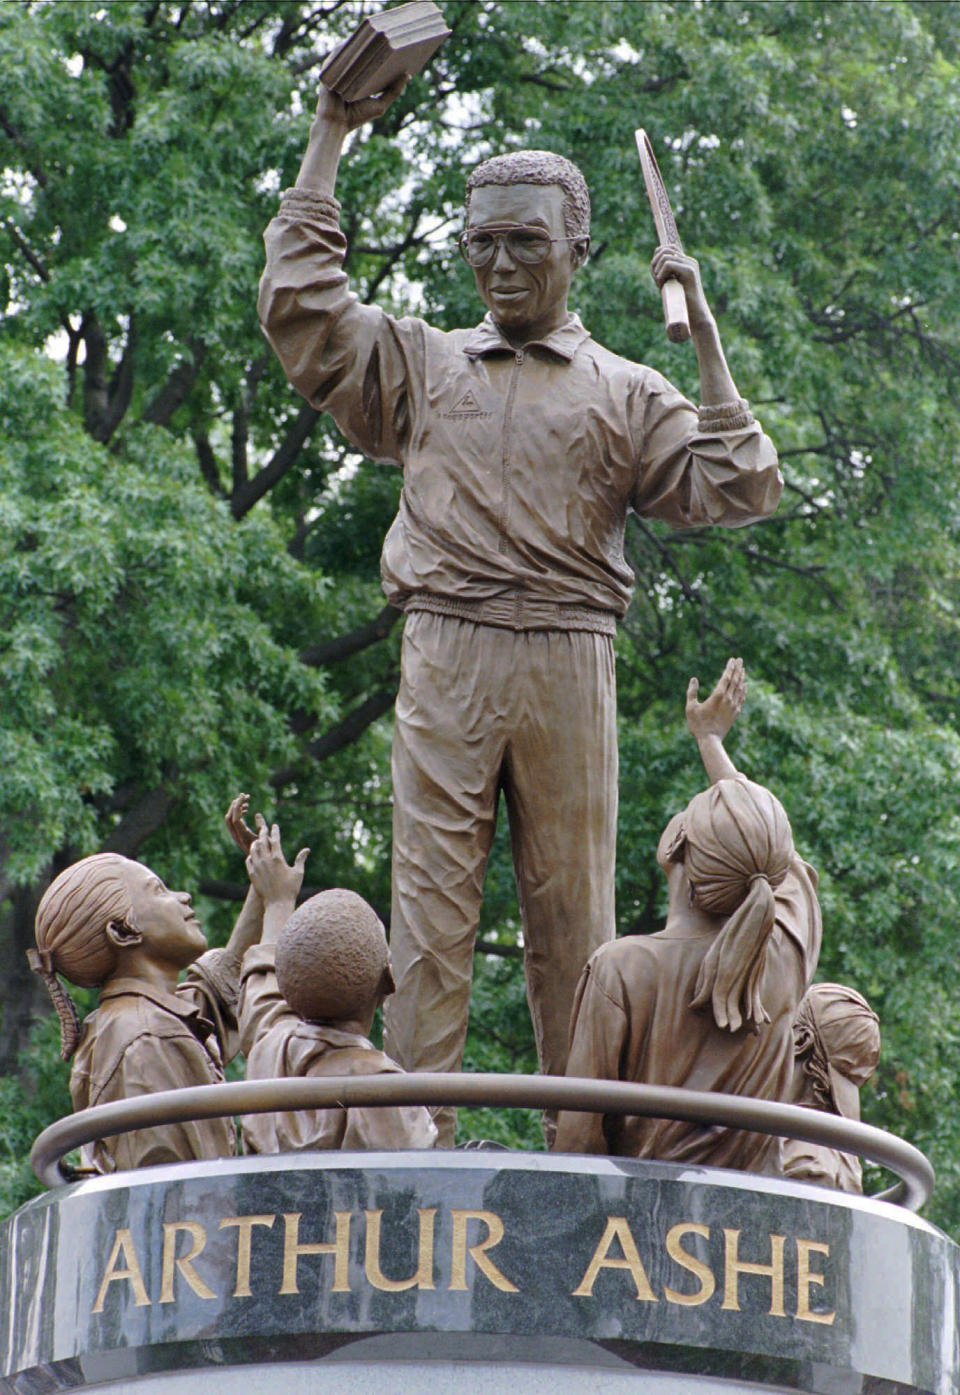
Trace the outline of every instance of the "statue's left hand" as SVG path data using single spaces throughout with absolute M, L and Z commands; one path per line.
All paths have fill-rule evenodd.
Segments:
M 686 720 L 691 734 L 697 739 L 713 735 L 722 739 L 727 734 L 743 705 L 746 691 L 746 684 L 743 661 L 739 658 L 732 658 L 727 661 L 723 674 L 709 697 L 702 703 L 698 701 L 699 681 L 696 677 L 690 678 L 686 696 Z
M 691 327 L 712 321 L 712 315 L 704 294 L 697 260 L 683 252 L 661 244 L 655 251 L 651 261 L 651 274 L 659 289 L 667 279 L 675 279 L 682 285 L 686 298 Z
M 241 793 L 233 799 L 225 816 L 225 821 L 230 835 L 246 856 L 254 842 L 256 836 L 246 823 L 245 816 L 248 810 L 250 797 L 248 793 Z

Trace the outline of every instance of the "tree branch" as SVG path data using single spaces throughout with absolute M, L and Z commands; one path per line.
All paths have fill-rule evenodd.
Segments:
M 845 343 L 859 335 L 893 333 L 898 321 L 906 317 L 913 320 L 915 327 L 909 334 L 923 345 L 929 337 L 916 328 L 915 312 L 926 304 L 922 301 L 912 301 L 887 314 L 880 314 L 873 305 L 854 301 L 843 307 L 843 318 L 838 318 L 837 314 L 807 306 L 807 314 L 812 324 L 827 332 L 811 336 L 814 341 L 833 345 Z
M 10 958 L 5 964 L 2 1020 L 0 1020 L 0 1075 L 10 1075 L 16 1072 L 18 1055 L 27 1041 L 30 1029 L 34 1022 L 49 1007 L 49 1000 L 38 977 L 27 965 L 26 952 L 33 944 L 35 918 L 40 892 L 37 886 L 12 888 L 9 922 L 9 941 L 4 946 Z
M 640 85 L 639 91 L 649 94 L 656 93 L 673 85 L 679 81 L 687 81 L 690 77 L 690 69 L 682 65 L 676 72 L 659 77 L 649 79 Z
M 416 236 L 423 209 L 419 204 L 412 204 L 409 210 L 409 228 L 403 239 L 392 247 L 366 289 L 362 302 L 366 304 L 371 303 L 380 287 L 390 274 L 405 252 L 411 247 L 425 240 Z
M 67 336 L 67 353 L 65 363 L 67 379 L 67 405 L 72 408 L 75 404 L 76 382 L 79 346 L 81 341 L 80 329 L 74 329 L 68 316 L 64 315 L 61 320 L 62 326 Z
M 185 400 L 197 377 L 207 352 L 206 346 L 200 338 L 192 337 L 186 341 L 192 357 L 183 359 L 170 373 L 165 384 L 142 413 L 141 421 L 167 428 L 176 411 Z
M 27 141 L 10 121 L 4 112 L 0 110 L 0 127 L 10 140 L 28 156 L 27 162 L 27 168 L 40 188 L 46 189 L 48 182 L 46 176 L 42 170 L 34 166 L 29 157 L 29 146 Z
M 320 413 L 304 401 L 294 422 L 269 462 L 253 477 L 234 490 L 231 496 L 231 508 L 234 518 L 239 520 L 292 468 L 298 454 L 308 438 Z
M 250 414 L 260 381 L 270 361 L 267 353 L 261 353 L 248 367 L 243 388 L 240 394 L 238 403 L 233 413 L 231 439 L 233 494 L 238 493 L 248 482 L 248 447 Z
M 109 441 L 128 410 L 132 396 L 134 379 L 133 371 L 136 346 L 136 326 L 132 312 L 128 317 L 128 327 L 126 340 L 120 360 L 111 378 L 107 393 L 107 403 L 98 438 L 105 442 Z
M 392 707 L 396 698 L 397 686 L 396 681 L 390 688 L 378 690 L 319 737 L 308 744 L 304 754 L 320 762 L 358 739 L 369 726 Z M 277 789 L 297 778 L 303 768 L 301 760 L 275 772 L 269 782 Z
M 813 446 L 778 449 L 778 456 L 781 460 L 797 456 L 808 454 L 817 454 L 830 455 L 832 451 L 830 440 L 826 440 L 818 445 Z
M 474 944 L 474 954 L 481 953 L 499 957 L 519 959 L 523 959 L 523 950 L 521 946 L 514 944 L 504 944 L 499 942 L 477 939 Z
M 298 39 L 306 36 L 316 18 L 327 18 L 338 10 L 345 4 L 347 0 L 333 0 L 330 4 L 303 18 L 298 17 L 296 21 L 285 18 L 274 44 L 273 51 L 275 56 L 283 57 L 294 46 Z M 331 49 L 327 48 L 313 52 L 297 62 L 289 65 L 291 75 L 298 76 L 324 60 L 330 55 Z
M 796 494 L 800 497 L 816 512 L 821 512 L 822 506 L 815 497 L 784 475 L 784 488 Z
M 222 4 L 221 9 L 213 15 L 214 24 L 215 28 L 221 31 L 227 26 L 229 22 L 241 9 L 244 0 L 230 0 L 230 3 L 226 3 Z M 262 15 L 258 22 L 262 22 L 264 17 Z
M 242 397 L 232 414 L 231 439 L 231 462 L 232 496 L 238 495 L 248 483 L 248 461 L 247 452 L 249 412 Z
M 570 84 L 551 79 L 539 74 L 519 74 L 515 80 L 520 83 L 538 86 L 553 92 L 567 93 L 571 90 Z
M 175 796 L 162 786 L 157 786 L 144 795 L 123 817 L 102 844 L 100 851 L 116 852 L 129 857 L 134 856 L 142 843 L 162 826 L 176 802 Z
M 747 544 L 741 549 L 746 555 L 766 565 L 779 569 L 790 571 L 813 582 L 822 589 L 836 608 L 843 611 L 845 606 L 836 593 L 820 574 L 827 569 L 820 565 L 805 567 L 770 555 L 761 551 L 753 544 Z
M 222 498 L 224 493 L 220 480 L 216 459 L 207 432 L 197 430 L 192 433 L 201 474 L 210 491 L 215 497 Z
M 107 416 L 108 394 L 106 374 L 107 356 L 107 339 L 98 318 L 93 312 L 85 312 L 82 318 L 80 331 L 85 347 L 85 358 L 83 368 L 83 414 L 85 430 L 96 440 L 103 440 L 103 426 Z
M 6 218 L 4 223 L 13 240 L 31 266 L 44 283 L 48 283 L 50 279 L 50 272 L 40 255 L 32 249 L 20 230 L 12 219 Z
M 313 667 L 323 667 L 340 662 L 387 637 L 403 613 L 388 602 L 374 618 L 346 633 L 331 639 L 320 641 L 302 650 L 299 657 L 304 664 Z
M 694 605 L 702 605 L 702 597 L 693 590 L 680 570 L 674 557 L 666 543 L 660 539 L 639 515 L 635 515 L 635 522 L 648 541 L 659 554 L 676 580 L 686 600 Z
M 306 540 L 310 530 L 310 524 L 305 510 L 301 508 L 296 512 L 294 532 L 287 545 L 288 553 L 298 561 L 303 562 L 305 557 Z

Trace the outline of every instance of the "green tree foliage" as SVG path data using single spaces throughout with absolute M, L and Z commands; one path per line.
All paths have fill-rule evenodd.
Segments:
M 731 749 L 746 771 L 774 787 L 791 814 L 799 847 L 820 870 L 826 934 L 820 972 L 862 989 L 880 1014 L 886 1039 L 878 1081 L 864 1092 L 864 1114 L 928 1149 L 941 1176 L 932 1216 L 960 1232 L 960 1047 L 950 966 L 960 903 L 955 792 L 960 761 L 960 654 L 956 476 L 958 428 L 958 6 L 895 0 L 544 4 L 441 0 L 454 36 L 381 121 L 354 136 L 338 184 L 356 292 L 450 328 L 479 318 L 472 278 L 455 253 L 464 167 L 488 154 L 532 143 L 566 153 L 584 168 L 594 199 L 594 255 L 575 285 L 576 308 L 600 341 L 697 392 L 691 349 L 668 344 L 647 267 L 655 239 L 638 172 L 632 128 L 643 124 L 654 142 L 687 248 L 698 256 L 736 379 L 781 449 L 787 491 L 777 517 L 742 533 L 683 532 L 633 521 L 627 535 L 638 591 L 619 643 L 622 772 L 618 905 L 622 933 L 656 929 L 664 906 L 652 853 L 664 821 L 703 781 L 681 715 L 687 676 L 712 682 L 730 652 L 745 656 L 752 692 Z M 118 0 L 101 8 L 65 1 L 4 7 L 0 19 L 0 239 L 8 308 L 0 334 L 0 470 L 2 474 L 0 875 L 11 964 L 1 1039 L 12 1092 L 41 1068 L 41 1046 L 25 1046 L 33 1001 L 20 967 L 36 897 L 54 870 L 79 853 L 114 845 L 203 890 L 212 931 L 223 934 L 240 870 L 217 826 L 226 799 L 241 786 L 313 851 L 307 879 L 355 886 L 385 912 L 389 899 L 389 725 L 400 627 L 376 590 L 376 556 L 400 489 L 396 474 L 358 460 L 332 426 L 294 397 L 258 334 L 254 308 L 262 229 L 298 166 L 322 56 L 368 7 L 356 0 L 307 6 L 290 0 Z M 488 878 L 467 1065 L 479 1070 L 532 1067 L 508 849 L 501 828 Z M 466 1131 L 532 1143 L 536 1121 L 465 1117 Z M 4 1138 L 12 1160 L 53 1099 L 45 1086 L 19 1135 Z

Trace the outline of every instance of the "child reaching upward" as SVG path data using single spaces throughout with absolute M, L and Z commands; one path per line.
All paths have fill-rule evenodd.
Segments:
M 363 1075 L 398 1072 L 402 1069 L 368 1040 L 376 1008 L 394 988 L 384 928 L 370 906 L 357 894 L 340 888 L 321 892 L 295 910 L 306 852 L 299 853 L 292 868 L 283 860 L 278 827 L 269 828 L 258 815 L 258 834 L 251 844 L 242 822 L 243 808 L 235 804 L 232 831 L 240 844 L 249 843 L 247 864 L 252 884 L 266 903 L 262 943 L 247 950 L 243 966 L 239 1018 L 242 1047 L 247 1057 L 247 1080 L 309 1076 Z M 422 1105 L 314 1109 L 245 1116 L 240 1123 L 246 1152 L 264 1153 L 310 1149 L 369 1149 L 430 1148 L 436 1141 L 436 1129 Z
M 794 1066 L 793 1018 L 817 965 L 822 932 L 815 871 L 796 854 L 788 817 L 776 797 L 738 772 L 724 749 L 723 739 L 741 708 L 745 691 L 742 661 L 732 659 L 710 698 L 699 703 L 695 678 L 687 688 L 687 721 L 712 784 L 666 825 L 656 855 L 668 883 L 667 925 L 655 934 L 624 937 L 599 948 L 583 969 L 572 1014 L 567 1075 L 625 1080 L 781 1100 L 791 1098 Z M 559 1116 L 556 1151 L 612 1154 L 778 1174 L 780 1146 L 776 1137 L 688 1122 L 567 1112 Z
M 32 968 L 43 977 L 60 1019 L 62 1057 L 73 1062 L 69 1086 L 75 1110 L 163 1090 L 223 1081 L 223 1062 L 236 1052 L 236 1009 L 240 967 L 245 949 L 259 937 L 264 907 L 252 887 L 226 949 L 209 950 L 187 893 L 170 890 L 148 866 L 115 854 L 103 853 L 84 858 L 61 873 L 43 895 L 36 914 L 36 949 L 27 952 Z M 233 1120 L 209 1119 L 179 1122 L 102 1139 L 84 1149 L 84 1163 L 100 1173 L 155 1164 L 232 1155 L 236 1150 Z M 99 1006 L 80 1024 L 76 1009 L 57 975 L 83 988 L 100 988 Z

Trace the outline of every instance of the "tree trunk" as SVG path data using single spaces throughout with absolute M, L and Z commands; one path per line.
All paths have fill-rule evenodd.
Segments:
M 27 963 L 26 950 L 34 945 L 34 920 L 41 892 L 32 888 L 15 888 L 7 901 L 7 912 L 0 922 L 0 955 L 7 969 L 0 980 L 0 1075 L 13 1074 L 17 1068 L 17 1055 L 26 1044 L 31 1026 L 50 1009 L 48 996 L 40 978 L 31 971 Z

